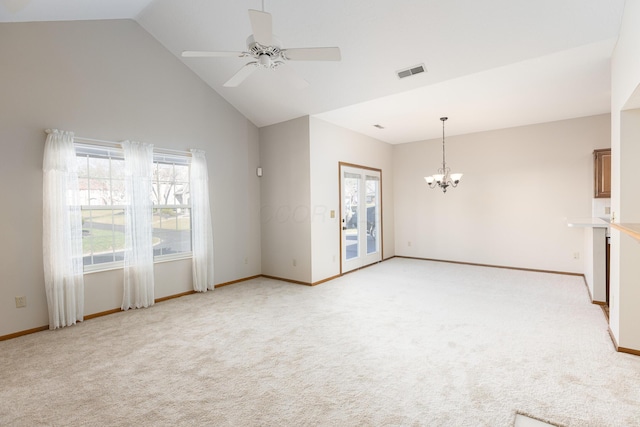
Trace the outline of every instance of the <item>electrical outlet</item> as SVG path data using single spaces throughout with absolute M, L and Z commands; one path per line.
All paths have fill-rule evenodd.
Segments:
M 573 257 L 573 258 L 577 260 L 580 259 L 580 253 L 578 252 L 574 252 Z
M 297 262 L 296 259 L 293 259 L 292 263 L 293 265 L 293 267 L 296 267 L 297 266 Z
M 408 246 L 411 247 L 412 245 L 411 241 L 408 241 Z
M 245 257 L 244 262 L 244 264 L 248 264 L 248 257 Z
M 26 307 L 26 296 L 16 296 L 15 299 L 16 308 L 22 308 Z

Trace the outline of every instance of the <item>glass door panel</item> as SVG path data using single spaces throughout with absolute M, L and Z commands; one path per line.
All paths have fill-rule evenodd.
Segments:
M 341 188 L 341 233 L 342 249 L 341 272 L 346 272 L 381 260 L 380 239 L 380 171 L 372 170 L 344 165 L 340 164 Z
M 378 252 L 379 248 L 378 240 L 376 237 L 378 218 L 379 214 L 378 209 L 379 206 L 377 200 L 379 192 L 379 178 L 375 176 L 371 176 L 367 175 L 365 180 L 366 192 L 366 208 L 367 254 Z
M 344 171 L 343 177 L 344 199 L 344 212 L 343 216 L 345 227 L 343 230 L 345 242 L 345 248 L 346 260 L 350 260 L 359 256 L 359 229 L 358 212 L 361 175 Z

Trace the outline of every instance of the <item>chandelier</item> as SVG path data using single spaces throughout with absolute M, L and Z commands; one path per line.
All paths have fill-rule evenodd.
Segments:
M 424 178 L 430 188 L 440 187 L 445 194 L 448 187 L 451 186 L 456 188 L 463 174 L 461 173 L 450 173 L 450 168 L 446 167 L 445 156 L 445 142 L 444 123 L 449 117 L 441 117 L 442 125 L 443 126 L 442 149 L 443 154 L 442 167 L 438 169 L 438 173 Z

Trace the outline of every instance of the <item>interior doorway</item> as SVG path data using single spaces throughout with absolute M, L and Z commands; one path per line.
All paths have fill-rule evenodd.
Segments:
M 341 250 L 341 274 L 382 260 L 382 239 L 381 202 L 382 198 L 381 181 L 381 170 L 345 163 L 339 163 L 340 174 Z

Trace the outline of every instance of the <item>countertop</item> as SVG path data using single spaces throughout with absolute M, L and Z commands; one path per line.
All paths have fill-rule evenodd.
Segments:
M 610 224 L 608 220 L 595 217 L 590 218 L 571 218 L 567 220 L 567 225 L 570 227 L 585 227 L 604 228 L 608 228 Z

